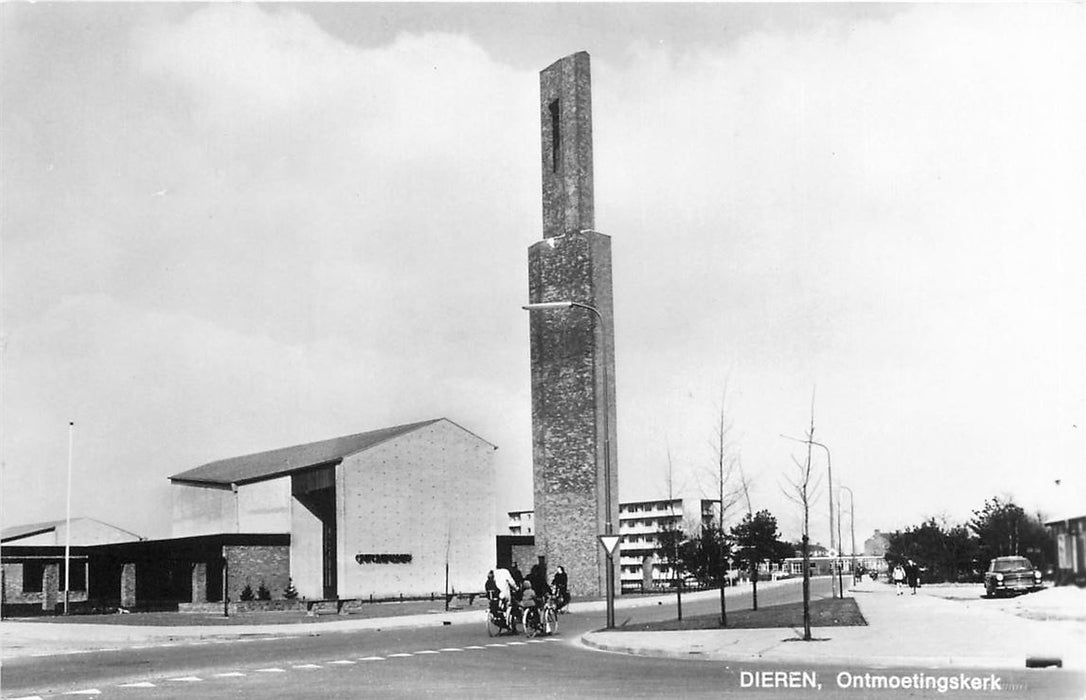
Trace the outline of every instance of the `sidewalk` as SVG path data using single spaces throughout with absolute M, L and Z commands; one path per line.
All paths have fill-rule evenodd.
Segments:
M 794 663 L 850 663 L 861 657 L 866 664 L 893 666 L 913 665 L 943 667 L 1024 668 L 1028 657 L 1060 658 L 1063 668 L 1086 669 L 1086 624 L 1079 620 L 1035 620 L 1014 615 L 974 595 L 972 600 L 942 598 L 937 587 L 922 587 L 919 594 L 898 596 L 891 585 L 867 581 L 854 585 L 847 594 L 854 597 L 869 626 L 863 627 L 812 627 L 812 637 L 819 641 L 802 642 L 802 629 L 709 630 L 674 632 L 591 632 L 582 637 L 584 644 L 598 649 L 650 656 L 738 661 L 767 660 Z

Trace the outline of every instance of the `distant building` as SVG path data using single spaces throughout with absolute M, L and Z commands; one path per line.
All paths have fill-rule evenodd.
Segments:
M 534 512 L 531 510 L 522 510 L 520 511 L 508 511 L 509 520 L 508 527 L 510 535 L 534 535 Z
M 871 537 L 865 540 L 863 552 L 865 556 L 872 557 L 883 557 L 886 553 L 889 547 L 889 540 L 887 536 L 876 529 Z
M 619 503 L 619 562 L 621 586 L 628 590 L 638 590 L 669 586 L 674 574 L 671 568 L 661 563 L 656 554 L 659 533 L 669 529 L 680 529 L 688 533 L 715 522 L 720 510 L 718 500 L 687 498 L 674 498 Z M 533 511 L 510 511 L 509 516 L 509 535 L 529 534 L 534 520 Z M 547 564 L 552 569 L 562 561 Z M 529 528 L 529 533 L 524 533 L 524 528 Z
M 1048 520 L 1045 524 L 1055 541 L 1057 554 L 1057 567 L 1055 578 L 1057 583 L 1074 583 L 1081 586 L 1086 584 L 1086 513 L 1077 515 Z
M 660 562 L 656 552 L 661 532 L 678 529 L 690 533 L 714 522 L 720 512 L 718 500 L 686 498 L 623 502 L 619 507 L 619 532 L 621 539 L 619 544 L 620 574 L 621 585 L 627 590 L 646 590 L 659 587 L 668 587 L 676 575 L 671 567 Z

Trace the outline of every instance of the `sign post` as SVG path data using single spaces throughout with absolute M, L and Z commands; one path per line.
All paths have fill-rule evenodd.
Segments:
M 620 535 L 608 534 L 598 535 L 598 540 L 603 547 L 608 557 L 608 576 L 606 590 L 606 629 L 614 629 L 614 591 L 613 568 L 613 557 L 618 547 L 621 537 Z

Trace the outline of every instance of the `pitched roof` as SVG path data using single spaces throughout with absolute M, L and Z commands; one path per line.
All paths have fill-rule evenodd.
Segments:
M 339 461 L 345 457 L 365 450 L 391 439 L 446 419 L 433 419 L 425 421 L 397 426 L 305 444 L 211 462 L 169 477 L 172 481 L 193 482 L 225 485 L 264 480 L 307 468 Z
M 0 533 L 0 541 L 5 542 L 54 531 L 66 523 L 65 519 L 46 522 L 12 526 L 3 529 Z M 81 517 L 72 517 L 71 521 L 74 526 L 81 521 L 89 521 L 99 523 L 115 530 L 129 534 L 136 538 L 140 538 L 140 536 L 104 522 L 93 518 Z

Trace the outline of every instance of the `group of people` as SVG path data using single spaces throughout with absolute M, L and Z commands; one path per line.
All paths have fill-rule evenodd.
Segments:
M 543 567 L 538 564 L 533 565 L 527 577 L 523 576 L 516 561 L 509 569 L 497 568 L 488 572 L 485 589 L 492 615 L 512 608 L 515 614 L 518 609 L 539 609 L 550 595 L 554 598 L 556 610 L 561 611 L 569 602 L 568 576 L 562 566 L 558 566 L 555 574 L 549 585 Z
M 911 590 L 913 595 L 915 595 L 920 584 L 920 569 L 913 559 L 908 559 L 903 566 L 900 562 L 896 564 L 892 572 L 892 579 L 897 589 L 897 595 L 903 595 L 906 584 Z

